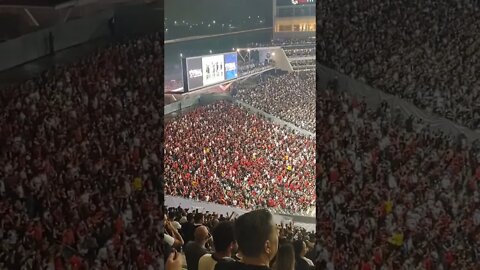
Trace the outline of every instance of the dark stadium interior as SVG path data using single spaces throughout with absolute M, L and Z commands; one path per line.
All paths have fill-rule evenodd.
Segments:
M 70 0 L 0 0 L 0 6 L 12 6 L 33 7 L 53 7 L 59 4 L 70 2 L 73 2 Z
M 149 0 L 105 0 L 71 1 L 46 1 L 7 0 L 2 0 L 0 3 L 0 42 L 10 39 L 19 37 L 30 32 L 36 31 L 57 25 L 84 17 L 92 16 L 97 13 L 106 12 L 115 8 L 126 7 L 140 4 L 149 5 L 153 8 L 163 9 L 163 1 Z

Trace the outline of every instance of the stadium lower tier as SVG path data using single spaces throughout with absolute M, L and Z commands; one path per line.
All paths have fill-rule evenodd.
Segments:
M 224 101 L 192 110 L 166 122 L 165 127 L 165 167 L 166 193 L 169 195 L 239 207 L 245 209 L 253 209 L 259 207 L 267 207 L 293 214 L 306 213 L 315 206 L 315 143 L 313 139 L 296 134 L 292 131 L 278 126 L 233 104 Z

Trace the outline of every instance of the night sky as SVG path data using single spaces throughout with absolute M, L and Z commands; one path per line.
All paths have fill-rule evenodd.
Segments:
M 235 21 L 246 19 L 247 20 L 249 16 L 260 16 L 266 19 L 266 22 L 271 24 L 272 18 L 272 0 L 165 0 L 165 15 L 168 20 L 187 20 L 195 22 L 212 20 L 216 20 L 219 22 L 227 21 L 231 19 Z

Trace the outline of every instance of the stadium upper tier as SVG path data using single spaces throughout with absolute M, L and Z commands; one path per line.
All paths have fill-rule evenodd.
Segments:
M 478 79 L 480 48 L 480 14 L 478 10 L 478 1 L 451 1 L 447 0 L 429 1 L 410 1 L 406 0 L 390 1 L 379 0 L 363 1 L 326 0 L 321 2 L 317 15 L 320 21 L 318 36 L 318 53 L 320 62 L 355 78 L 360 79 L 381 90 L 401 97 L 410 101 L 421 108 L 430 111 L 473 129 L 480 129 L 480 85 Z
M 256 108 L 276 116 L 301 128 L 311 132 L 315 132 L 315 75 L 313 71 L 307 72 L 295 72 L 279 76 L 266 76 L 259 83 L 254 86 L 244 86 L 240 85 L 236 86 L 234 92 L 236 92 L 235 97 Z

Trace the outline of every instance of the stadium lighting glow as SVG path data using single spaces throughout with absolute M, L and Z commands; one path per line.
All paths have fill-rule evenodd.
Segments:
M 237 52 L 240 52 L 240 49 L 237 49 Z
M 212 21 L 214 25 L 216 22 L 215 20 Z
M 250 49 L 247 49 L 247 52 L 250 52 Z
M 275 56 L 275 52 L 271 52 L 273 53 L 270 55 Z
M 232 48 L 232 51 L 235 51 L 235 48 Z M 237 49 L 237 51 L 238 51 L 238 50 Z
M 183 55 L 184 54 L 180 53 L 180 57 L 183 57 Z
M 212 51 L 212 50 L 209 51 L 211 55 Z

